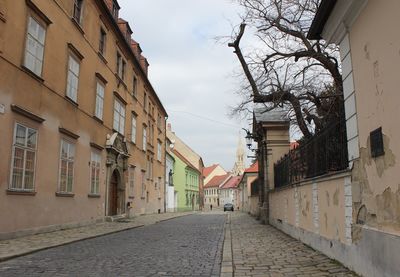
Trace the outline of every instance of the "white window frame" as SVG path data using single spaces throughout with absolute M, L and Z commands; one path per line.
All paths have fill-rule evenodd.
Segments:
M 130 197 L 134 197 L 135 179 L 135 174 L 136 168 L 137 167 L 133 166 L 129 168 L 129 195 Z
M 131 123 L 131 141 L 136 144 L 137 127 L 137 119 L 136 115 L 132 114 Z
M 101 163 L 101 153 L 92 150 L 91 153 L 90 172 L 90 194 L 95 195 L 99 195 L 100 193 L 100 183 Z M 93 170 L 95 171 L 95 175 L 93 179 Z
M 14 127 L 12 152 L 10 181 L 9 184 L 9 190 L 20 191 L 35 191 L 35 179 L 36 159 L 37 155 L 38 135 L 38 129 L 31 128 L 17 122 Z M 22 180 L 21 188 L 18 188 L 13 185 L 13 178 L 15 167 L 14 169 L 15 157 L 15 153 L 16 147 L 24 151 L 23 157 Z M 32 184 L 32 188 L 26 188 L 25 176 L 26 172 L 26 165 L 27 161 L 26 159 L 28 150 L 29 151 L 34 153 L 33 165 Z M 18 126 L 25 128 L 25 134 L 24 145 L 17 145 L 16 139 L 17 131 Z M 27 143 L 28 141 L 28 135 L 29 131 L 33 131 L 36 135 L 35 147 L 29 147 Z
M 83 12 L 84 0 L 74 0 L 74 5 L 73 16 L 74 20 L 80 24 L 81 26 L 83 17 Z M 79 14 L 75 13 L 77 12 L 77 9 L 79 9 Z
M 27 28 L 26 41 L 24 56 L 24 66 L 38 76 L 42 76 L 42 72 L 44 59 L 44 53 L 46 34 L 46 28 L 34 17 L 30 15 L 28 18 Z M 29 56 L 31 59 L 31 64 L 27 61 Z M 30 26 L 36 24 L 36 25 L 31 27 L 37 30 L 32 30 Z M 39 32 L 43 32 L 42 36 Z M 32 49 L 28 46 L 31 45 Z
M 125 105 L 119 99 L 115 97 L 114 102 L 114 112 L 113 127 L 115 130 L 123 135 L 124 135 L 125 123 L 125 114 L 126 110 L 125 109 Z
M 75 102 L 77 102 L 77 98 L 79 85 L 79 80 L 80 64 L 80 60 L 75 57 L 71 54 L 69 54 L 68 60 L 67 77 L 66 96 Z M 71 68 L 74 62 L 76 66 L 77 64 L 77 71 L 76 73 L 74 68 Z M 76 79 L 76 86 L 75 88 L 72 84 Z
M 105 85 L 101 82 L 98 80 L 97 79 L 96 86 L 96 93 L 95 112 L 95 116 L 100 119 L 102 120 L 103 118 L 104 98 L 105 94 Z
M 162 158 L 162 143 L 159 141 L 158 140 L 157 147 L 157 160 L 161 162 Z
M 58 192 L 63 193 L 72 193 L 73 189 L 74 181 L 74 176 L 75 156 L 75 152 L 76 144 L 66 139 L 62 138 L 61 140 L 60 147 L 60 156 L 59 169 Z M 66 171 L 66 181 L 65 190 L 61 190 L 61 182 L 62 164 L 63 160 L 65 160 L 67 164 Z M 71 187 L 69 191 L 68 187 L 68 172 L 70 168 L 70 163 L 72 163 L 72 166 Z M 67 144 L 67 157 L 66 159 L 62 157 L 62 152 L 63 144 Z M 72 158 L 69 154 L 70 154 L 70 147 L 73 146 L 73 154 Z
M 147 128 L 144 124 L 143 127 L 143 139 L 142 137 L 143 141 L 142 145 L 143 147 L 143 151 L 146 151 L 147 147 Z

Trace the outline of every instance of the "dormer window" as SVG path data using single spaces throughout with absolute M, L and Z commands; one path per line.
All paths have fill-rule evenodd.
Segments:
M 113 2 L 112 9 L 112 14 L 115 20 L 118 20 L 119 12 L 120 7 L 119 7 L 118 3 L 114 0 Z

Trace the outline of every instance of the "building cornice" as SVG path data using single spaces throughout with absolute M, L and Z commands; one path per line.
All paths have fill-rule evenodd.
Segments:
M 118 25 L 118 24 L 112 15 L 107 5 L 104 0 L 94 0 L 97 5 L 104 13 L 107 17 L 109 22 L 113 28 L 115 33 L 118 37 L 119 38 L 118 42 L 122 43 L 121 44 L 129 54 L 135 66 L 139 71 L 142 77 L 146 84 L 151 90 L 154 96 L 162 111 L 164 112 L 165 116 L 168 116 L 167 112 L 149 80 L 147 75 L 144 71 L 140 63 L 137 59 L 132 49 Z

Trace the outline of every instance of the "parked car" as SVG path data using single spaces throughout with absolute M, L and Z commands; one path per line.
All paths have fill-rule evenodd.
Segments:
M 224 204 L 224 212 L 227 211 L 232 211 L 233 212 L 234 211 L 234 207 L 233 204 L 229 203 L 225 203 L 227 204 Z

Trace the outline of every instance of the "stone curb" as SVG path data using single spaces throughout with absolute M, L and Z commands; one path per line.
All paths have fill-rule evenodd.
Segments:
M 231 214 L 228 214 L 228 218 L 225 224 L 224 232 L 223 253 L 220 277 L 233 277 L 234 273 L 233 266 L 233 256 L 232 247 L 231 226 Z
M 141 224 L 130 226 L 124 227 L 120 229 L 108 231 L 104 232 L 105 233 L 100 233 L 79 238 L 76 238 L 62 242 L 35 248 L 36 249 L 31 249 L 14 254 L 8 255 L 0 256 L 0 263 L 5 261 L 34 253 L 45 250 L 61 246 L 67 245 L 72 243 L 91 239 L 121 232 L 133 229 L 151 225 L 156 224 L 160 222 L 166 221 L 174 219 L 181 217 L 196 214 L 194 213 L 188 213 L 186 214 L 180 214 L 176 216 L 165 219 L 157 220 L 148 224 Z

